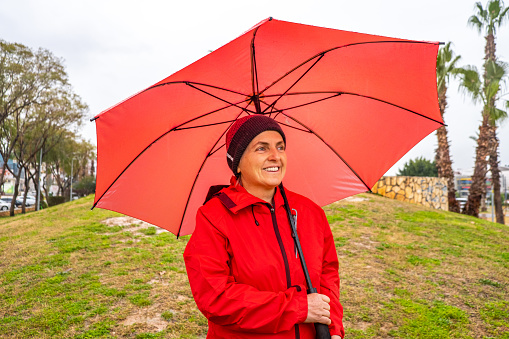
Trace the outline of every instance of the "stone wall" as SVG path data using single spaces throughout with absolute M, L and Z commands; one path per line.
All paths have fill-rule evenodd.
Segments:
M 399 200 L 423 205 L 427 207 L 444 210 L 448 210 L 448 196 L 446 179 L 433 177 L 413 177 L 398 176 L 394 177 L 383 177 L 372 187 L 372 192 L 386 197 Z

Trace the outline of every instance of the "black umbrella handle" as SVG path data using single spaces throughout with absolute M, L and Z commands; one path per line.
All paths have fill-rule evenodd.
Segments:
M 291 228 L 292 232 L 292 236 L 294 239 L 299 258 L 301 263 L 308 288 L 308 294 L 317 293 L 317 289 L 312 286 L 312 284 L 304 257 L 301 246 L 294 220 L 291 215 L 291 211 L 282 183 L 279 185 L 280 191 L 284 201 L 285 207 Z M 328 325 L 320 323 L 314 323 L 316 334 L 316 339 L 330 339 L 331 337 Z
M 319 339 L 331 339 L 330 331 L 328 325 L 320 323 L 314 323 L 316 334 L 316 338 Z M 316 288 L 310 288 L 308 292 L 308 294 L 314 293 L 318 293 L 317 292 Z
M 328 325 L 327 325 L 320 323 L 314 323 L 316 334 L 316 338 L 319 339 L 331 339 L 331 336 L 330 331 Z

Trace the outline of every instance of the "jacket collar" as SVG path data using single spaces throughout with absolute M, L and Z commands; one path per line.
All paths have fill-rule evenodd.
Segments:
M 267 202 L 252 195 L 243 187 L 239 184 L 237 184 L 237 179 L 233 175 L 230 181 L 230 186 L 220 191 L 219 194 L 225 194 L 227 198 L 220 199 L 225 206 L 233 213 L 237 214 L 236 213 L 242 209 L 256 204 L 262 204 L 267 205 Z M 281 195 L 280 191 L 278 187 L 276 187 L 276 191 L 274 197 L 274 205 L 277 207 L 284 205 L 284 201 Z

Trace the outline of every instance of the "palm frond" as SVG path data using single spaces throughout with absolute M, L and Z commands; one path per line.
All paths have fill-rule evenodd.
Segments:
M 500 88 L 500 83 L 497 81 L 492 81 L 485 86 L 484 91 L 485 106 L 486 105 L 493 99 L 494 100 Z
M 496 33 L 496 28 L 501 26 L 505 21 L 509 19 L 509 7 L 505 7 L 503 1 L 499 0 L 489 0 L 485 10 L 480 2 L 476 2 L 474 9 L 475 14 L 471 16 L 468 20 L 468 25 L 476 29 L 480 35 L 484 29 L 487 34 L 488 35 Z
M 489 60 L 485 62 L 484 66 L 486 70 L 486 78 L 487 82 L 497 82 L 505 84 L 506 76 L 508 74 L 509 66 L 508 64 L 502 61 Z
M 499 16 L 501 8 L 501 4 L 500 4 L 499 0 L 493 0 L 487 3 L 487 9 L 489 13 L 489 17 L 492 18 L 496 18 Z
M 468 95 L 472 98 L 474 102 L 482 101 L 483 97 L 482 84 L 481 79 L 477 70 L 476 66 L 464 66 L 459 72 L 461 81 L 460 82 L 460 90 L 462 90 L 464 94 Z
M 501 15 L 500 13 L 499 18 L 497 22 L 497 23 L 499 27 L 507 20 L 509 20 L 509 7 L 507 7 L 503 9 Z
M 474 9 L 477 9 L 478 14 L 482 16 L 484 19 L 487 15 L 486 11 L 483 7 L 481 2 L 476 2 L 474 5 Z
M 506 119 L 507 119 L 508 114 L 507 111 L 494 107 L 489 110 L 489 112 L 490 120 L 493 125 L 499 125 Z
M 483 24 L 482 22 L 477 16 L 473 15 L 468 20 L 468 25 L 476 29 L 480 35 L 482 32 Z
M 470 139 L 476 142 L 476 144 L 479 137 L 479 132 L 477 131 L 475 136 L 469 136 L 469 140 Z
M 507 118 L 507 112 L 509 109 L 509 105 L 505 99 L 504 101 L 505 110 L 498 108 L 494 105 L 498 99 L 497 95 L 501 88 L 505 84 L 509 70 L 509 64 L 501 61 L 488 60 L 484 65 L 486 72 L 484 95 L 484 102 L 491 121 L 493 125 L 499 124 Z
M 454 52 L 451 47 L 451 42 L 449 42 L 439 50 L 437 56 L 436 68 L 437 70 L 437 88 L 440 90 L 448 82 L 451 75 L 455 77 L 459 74 L 458 67 L 457 69 L 456 64 L 461 57 L 462 56 L 454 56 Z
M 457 61 L 462 57 L 460 56 L 456 56 L 449 64 L 448 71 L 452 74 L 454 75 L 459 74 L 460 70 L 461 67 L 456 67 L 456 65 Z

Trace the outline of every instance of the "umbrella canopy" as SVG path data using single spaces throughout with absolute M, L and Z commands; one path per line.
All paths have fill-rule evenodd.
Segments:
M 286 135 L 287 143 L 288 167 L 284 181 L 285 187 L 308 197 L 321 206 L 370 189 L 385 172 L 419 141 L 443 124 L 438 105 L 436 82 L 436 58 L 438 43 L 406 40 L 337 30 L 268 19 L 261 22 L 239 37 L 190 65 L 96 116 L 98 156 L 95 206 L 120 212 L 162 227 L 178 235 L 192 234 L 196 212 L 203 203 L 210 185 L 228 184 L 231 172 L 226 163 L 225 134 L 235 120 L 249 114 L 266 114 L 280 123 Z

